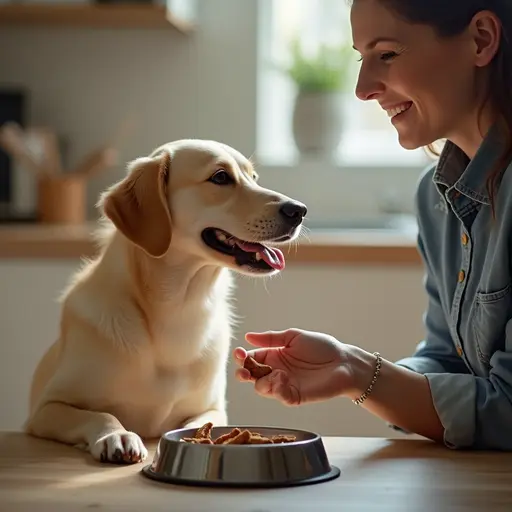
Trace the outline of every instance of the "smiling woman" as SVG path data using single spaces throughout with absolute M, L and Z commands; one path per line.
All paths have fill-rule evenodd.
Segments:
M 374 101 L 387 111 L 402 147 L 410 149 L 430 145 L 439 139 L 447 139 L 439 161 L 425 171 L 418 182 L 415 197 L 418 226 L 418 249 L 424 263 L 427 306 L 424 318 L 425 336 L 411 356 L 394 363 L 354 345 L 341 343 L 327 334 L 292 328 L 277 332 L 247 333 L 247 341 L 257 349 L 248 354 L 274 369 L 270 375 L 254 380 L 243 367 L 236 372 L 241 380 L 254 382 L 256 392 L 292 406 L 342 395 L 402 430 L 419 434 L 453 448 L 467 448 L 512 450 L 512 246 L 512 5 L 506 0 L 352 0 L 351 15 L 353 44 L 362 57 L 356 92 L 362 102 Z M 240 366 L 248 353 L 239 346 L 233 355 Z
M 509 45 L 501 45 L 499 36 L 489 45 L 489 34 L 483 18 L 468 32 L 467 27 L 474 16 L 483 9 L 491 9 L 499 16 L 489 19 L 498 33 L 502 31 L 499 19 L 512 19 L 511 7 L 501 0 L 433 0 L 429 2 L 422 0 L 352 0 L 351 20 L 355 46 L 361 53 L 362 64 L 356 89 L 357 97 L 363 101 L 377 100 L 388 113 L 398 133 L 400 144 L 409 150 L 424 146 L 432 147 L 432 140 L 449 139 L 464 151 L 470 158 L 474 157 L 481 140 L 482 133 L 486 132 L 497 113 L 509 141 L 493 171 L 489 173 L 487 185 L 491 200 L 503 166 L 512 158 L 512 84 L 511 49 Z M 468 43 L 470 37 L 483 49 L 473 68 L 474 53 Z

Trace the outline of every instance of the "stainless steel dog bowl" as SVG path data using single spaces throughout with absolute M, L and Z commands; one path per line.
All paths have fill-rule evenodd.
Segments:
M 162 436 L 157 447 L 152 463 L 142 468 L 142 474 L 154 480 L 175 484 L 201 486 L 246 487 L 286 487 L 319 483 L 335 479 L 341 474 L 337 467 L 330 465 L 321 437 L 315 433 L 299 430 L 253 426 L 237 426 L 268 437 L 276 435 L 296 435 L 296 441 L 282 444 L 222 445 L 196 444 L 181 441 L 182 438 L 193 437 L 196 429 L 182 429 L 169 432 Z M 235 427 L 213 427 L 212 438 L 228 433 Z

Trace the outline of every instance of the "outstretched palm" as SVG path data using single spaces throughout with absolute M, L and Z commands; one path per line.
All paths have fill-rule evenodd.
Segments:
M 235 360 L 240 367 L 237 371 L 238 378 L 243 381 L 254 381 L 256 391 L 261 395 L 275 398 L 288 405 L 298 405 L 302 403 L 324 400 L 339 395 L 349 384 L 351 377 L 346 361 L 344 345 L 331 336 L 326 334 L 293 329 L 280 332 L 248 333 L 246 338 L 249 343 L 259 348 L 249 351 L 239 347 L 234 350 Z M 255 381 L 251 377 L 248 371 L 242 368 L 246 355 L 251 355 L 257 361 L 272 367 L 272 373 Z

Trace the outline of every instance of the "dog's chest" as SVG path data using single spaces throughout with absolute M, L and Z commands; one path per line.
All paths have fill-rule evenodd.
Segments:
M 168 315 L 162 315 L 153 322 L 151 346 L 154 351 L 154 360 L 162 375 L 174 374 L 177 368 L 187 367 L 201 355 L 202 359 L 212 359 L 225 356 L 225 352 L 230 343 L 231 331 L 229 312 L 226 304 L 219 302 L 201 304 L 201 307 L 189 308 L 183 308 L 178 312 L 173 312 Z
M 211 407 L 218 395 L 223 396 L 225 383 L 225 371 L 229 348 L 229 344 L 220 342 L 218 338 L 204 340 L 204 348 L 190 360 L 179 359 L 183 353 L 190 358 L 194 352 L 188 348 L 182 350 L 172 341 L 172 351 L 164 348 L 144 363 L 145 370 L 135 390 L 132 385 L 130 396 L 130 410 L 125 410 L 123 406 L 115 411 L 130 425 L 134 422 L 134 427 L 148 433 L 158 433 L 166 428 L 177 428 L 180 422 Z

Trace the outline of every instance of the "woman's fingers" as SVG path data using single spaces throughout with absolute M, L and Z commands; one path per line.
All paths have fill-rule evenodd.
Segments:
M 236 363 L 240 366 L 242 366 L 246 357 L 247 357 L 247 351 L 242 347 L 236 347 L 233 351 L 233 357 Z
M 242 382 L 254 382 L 255 390 L 260 396 L 276 399 L 285 404 L 291 406 L 300 404 L 301 400 L 300 393 L 296 386 L 292 385 L 288 374 L 283 370 L 274 368 L 271 373 L 257 380 L 253 378 L 248 370 L 243 367 L 244 362 L 247 356 L 251 356 L 260 363 L 265 364 L 265 360 L 270 350 L 277 350 L 281 347 L 288 345 L 298 333 L 294 330 L 289 330 L 281 332 L 249 333 L 246 336 L 247 341 L 256 346 L 267 347 L 248 351 L 241 347 L 236 347 L 233 351 L 233 357 L 236 364 L 240 367 L 235 370 L 235 375 L 238 380 Z
M 235 372 L 236 378 L 242 382 L 254 382 L 255 391 L 261 396 L 269 398 L 273 398 L 278 400 L 286 405 L 292 406 L 299 405 L 301 401 L 300 393 L 296 386 L 292 385 L 290 379 L 285 371 L 281 370 L 275 370 L 270 374 L 256 380 L 252 377 L 249 371 L 244 368 L 238 368 Z
M 270 374 L 255 381 L 255 391 L 261 396 L 276 399 L 285 404 L 291 406 L 300 404 L 300 396 L 296 387 L 292 385 L 286 372 L 282 370 L 275 370 Z
M 250 381 L 254 380 L 248 370 L 244 368 L 237 368 L 235 372 L 235 376 L 239 381 L 244 382 L 250 382 Z
M 236 347 L 233 351 L 233 358 L 235 362 L 238 366 L 243 366 L 245 360 L 247 356 L 253 357 L 258 363 L 265 364 L 265 362 L 269 349 L 257 349 L 248 351 L 241 347 Z
M 288 346 L 294 338 L 300 334 L 300 331 L 296 329 L 289 329 L 282 331 L 251 332 L 246 333 L 245 338 L 251 345 L 258 347 L 275 348 Z

